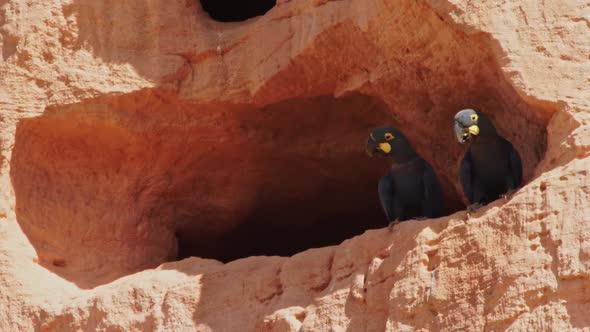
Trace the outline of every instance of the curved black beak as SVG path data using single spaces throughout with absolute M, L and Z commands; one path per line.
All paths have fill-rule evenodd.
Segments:
M 470 136 L 468 129 L 463 127 L 459 122 L 455 121 L 454 126 L 454 131 L 457 141 L 461 144 L 465 144 L 469 138 Z
M 365 148 L 366 153 L 370 156 L 368 157 L 373 157 L 376 152 L 377 152 L 378 144 L 374 139 L 373 141 L 372 137 L 369 137 Z

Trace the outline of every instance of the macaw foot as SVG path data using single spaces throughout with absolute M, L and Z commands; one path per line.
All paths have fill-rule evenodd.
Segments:
M 475 213 L 478 209 L 482 207 L 482 204 L 478 202 L 473 204 L 472 204 L 467 207 L 467 214 L 470 214 Z
M 514 189 L 509 189 L 507 192 L 499 196 L 502 198 L 506 201 L 510 200 L 508 199 L 517 191 Z
M 392 232 L 395 225 L 399 223 L 400 223 L 399 218 L 398 218 L 393 221 L 391 221 L 388 225 L 388 227 L 387 227 L 390 232 Z

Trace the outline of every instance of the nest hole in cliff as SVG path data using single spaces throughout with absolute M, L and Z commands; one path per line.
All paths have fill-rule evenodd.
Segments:
M 460 148 L 452 139 L 452 112 L 431 115 L 432 120 L 413 123 L 402 119 L 379 99 L 358 93 L 338 98 L 327 96 L 293 99 L 266 106 L 214 104 L 188 104 L 165 92 L 148 90 L 121 96 L 109 96 L 76 104 L 51 108 L 41 117 L 23 120 L 18 124 L 11 163 L 11 176 L 15 192 L 17 220 L 37 251 L 41 264 L 55 272 L 82 285 L 92 285 L 169 261 L 194 256 L 229 261 L 254 255 L 290 255 L 311 248 L 338 244 L 369 229 L 385 227 L 387 222 L 379 205 L 376 187 L 378 180 L 390 166 L 387 160 L 371 159 L 363 152 L 368 133 L 375 125 L 388 124 L 404 128 L 420 155 L 434 164 L 446 195 L 447 214 L 463 208 L 454 181 Z M 526 157 L 525 164 L 529 172 L 533 166 Z M 544 138 L 526 134 L 523 139 Z M 536 127 L 526 131 L 536 135 Z
M 289 100 L 262 107 L 247 105 L 203 105 L 185 104 L 172 97 L 151 91 L 120 96 L 107 97 L 48 110 L 43 117 L 23 120 L 18 127 L 11 168 L 11 175 L 16 196 L 17 219 L 36 249 L 41 263 L 53 270 L 66 275 L 72 271 L 85 271 L 90 274 L 99 266 L 111 266 L 113 271 L 134 271 L 174 259 L 195 256 L 229 261 L 253 255 L 291 255 L 306 249 L 336 244 L 372 228 L 386 227 L 387 223 L 379 204 L 376 187 L 379 179 L 389 168 L 387 160 L 371 159 L 363 152 L 368 133 L 373 127 L 392 121 L 391 112 L 380 100 L 363 94 L 354 94 L 340 98 L 325 96 Z
M 338 244 L 369 229 L 385 227 L 387 222 L 379 203 L 377 193 L 377 182 L 390 166 L 389 160 L 370 159 L 364 152 L 368 132 L 374 127 L 386 123 L 392 124 L 391 110 L 379 99 L 358 93 L 339 98 L 325 96 L 292 99 L 259 108 L 253 107 L 238 111 L 227 109 L 222 117 L 231 118 L 233 113 L 241 112 L 237 119 L 221 125 L 225 128 L 217 139 L 221 142 L 210 147 L 203 160 L 210 165 L 192 168 L 207 171 L 183 182 L 163 199 L 162 204 L 166 206 L 176 205 L 184 211 L 175 218 L 179 258 L 194 256 L 218 259 L 225 262 L 256 255 L 272 255 L 289 256 L 307 249 Z M 447 212 L 456 211 L 460 206 L 457 194 L 449 190 Z M 209 180 L 210 184 L 203 186 Z
M 237 22 L 246 20 L 255 17 L 263 15 L 276 5 L 276 0 L 254 0 L 250 1 L 236 0 L 199 0 L 204 11 L 206 11 L 212 19 L 222 22 Z

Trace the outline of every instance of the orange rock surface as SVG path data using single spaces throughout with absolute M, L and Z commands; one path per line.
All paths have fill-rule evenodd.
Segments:
M 521 331 L 579 331 L 590 328 L 590 50 L 590 3 L 568 0 L 546 2 L 485 0 L 481 1 L 280 0 L 266 15 L 231 23 L 214 22 L 195 0 L 114 1 L 64 0 L 42 1 L 0 0 L 0 146 L 0 331 Z M 362 150 L 369 128 L 386 122 L 402 128 L 418 152 L 434 166 L 444 188 L 450 216 L 431 220 L 404 222 L 388 233 L 377 201 L 376 182 L 388 164 L 367 158 Z M 452 114 L 465 107 L 476 107 L 489 114 L 501 134 L 514 143 L 523 158 L 525 185 L 507 201 L 498 200 L 467 217 L 456 172 L 465 147 L 454 142 Z

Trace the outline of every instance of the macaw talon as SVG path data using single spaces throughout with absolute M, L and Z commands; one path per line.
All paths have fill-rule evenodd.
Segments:
M 509 189 L 507 192 L 499 196 L 502 198 L 506 201 L 508 201 L 513 195 L 516 191 L 515 189 Z
M 394 226 L 398 224 L 399 222 L 400 224 L 399 218 L 398 218 L 393 221 L 391 221 L 388 225 L 388 229 L 391 233 L 393 230 Z
M 467 213 L 470 214 L 476 213 L 478 209 L 482 207 L 482 204 L 478 202 L 473 204 L 472 204 L 467 207 Z

